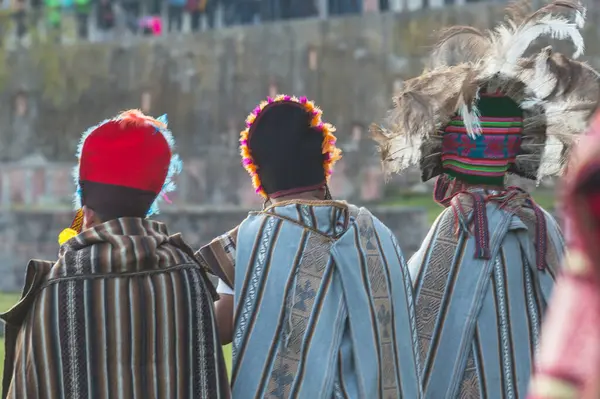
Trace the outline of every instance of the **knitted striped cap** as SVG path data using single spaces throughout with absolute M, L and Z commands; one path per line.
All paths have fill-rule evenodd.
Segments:
M 490 94 L 482 93 L 477 103 L 475 113 L 479 115 L 477 126 L 473 127 L 479 134 L 472 135 L 467 132 L 465 122 L 461 116 L 455 116 L 445 128 L 442 134 L 442 165 L 445 173 L 469 183 L 476 184 L 502 185 L 510 165 L 514 163 L 519 152 L 522 139 L 523 123 L 523 112 L 517 103 L 511 99 L 499 93 Z

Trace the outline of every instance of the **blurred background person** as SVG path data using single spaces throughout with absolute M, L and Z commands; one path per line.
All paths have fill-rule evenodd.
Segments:
M 121 0 L 120 4 L 123 10 L 127 26 L 132 33 L 137 33 L 139 29 L 139 20 L 141 16 L 141 4 L 140 0 Z
M 564 179 L 563 208 L 569 223 L 569 233 L 567 237 L 567 255 L 549 305 L 548 315 L 543 327 L 542 343 L 528 399 L 596 399 L 600 397 L 600 132 L 600 114 L 597 114 L 588 135 L 581 140 L 571 158 L 568 171 Z
M 96 7 L 96 26 L 99 32 L 102 39 L 106 39 L 108 35 L 115 27 L 116 18 L 113 0 L 98 0 L 98 3 Z
M 186 0 L 168 0 L 168 32 L 176 32 L 180 33 L 182 30 L 183 22 L 184 8 L 186 5 Z
M 77 23 L 77 31 L 79 39 L 88 39 L 89 35 L 89 16 L 92 9 L 92 5 L 91 0 L 74 0 L 75 11 Z
M 18 39 L 23 38 L 26 34 L 28 30 L 27 23 L 27 5 L 26 0 L 13 0 L 13 19 L 15 23 L 15 33 Z

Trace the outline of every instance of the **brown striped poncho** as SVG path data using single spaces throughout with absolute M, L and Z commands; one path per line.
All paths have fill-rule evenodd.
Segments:
M 166 227 L 158 222 L 135 218 L 123 218 L 102 224 L 84 232 L 64 245 L 57 263 L 31 261 L 28 267 L 25 289 L 21 301 L 2 317 L 6 323 L 6 355 L 2 397 L 15 398 L 81 399 L 108 398 L 145 399 L 230 398 L 228 381 L 215 323 L 212 303 L 216 294 L 205 273 L 180 235 L 169 236 Z

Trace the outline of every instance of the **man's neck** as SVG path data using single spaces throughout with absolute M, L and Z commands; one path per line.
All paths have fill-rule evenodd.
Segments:
M 279 197 L 270 201 L 274 204 L 287 201 L 301 200 L 306 201 L 324 201 L 324 195 L 323 190 L 317 190 L 313 191 L 294 194 L 286 196 Z

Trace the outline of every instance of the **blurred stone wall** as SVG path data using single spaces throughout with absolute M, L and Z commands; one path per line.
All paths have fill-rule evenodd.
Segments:
M 0 278 L 0 291 L 18 291 L 22 289 L 27 263 L 30 258 L 53 260 L 57 258 L 58 249 L 57 238 L 59 232 L 72 222 L 73 213 L 67 210 L 53 212 L 31 211 L 0 211 Z M 171 210 L 160 215 L 156 218 L 166 223 L 171 234 L 181 232 L 188 243 L 195 249 L 239 224 L 247 216 L 247 210 L 240 208 L 202 209 L 195 208 Z M 371 211 L 395 233 L 407 259 L 417 250 L 428 229 L 426 211 L 416 208 L 375 208 Z
M 125 109 L 137 107 L 154 115 L 167 113 L 182 156 L 187 165 L 183 180 L 190 180 L 182 197 L 187 203 L 224 203 L 250 205 L 255 203 L 248 179 L 239 164 L 237 138 L 246 115 L 261 99 L 279 92 L 309 96 L 325 110 L 325 118 L 337 126 L 341 146 L 345 151 L 345 159 L 339 166 L 334 182 L 338 195 L 360 201 L 379 199 L 384 188 L 376 152 L 366 133 L 370 123 L 381 118 L 390 106 L 393 89 L 401 80 L 418 74 L 422 69 L 422 58 L 428 51 L 432 34 L 441 27 L 453 24 L 467 24 L 487 28 L 503 17 L 500 6 L 473 4 L 466 7 L 451 7 L 407 13 L 368 14 L 354 17 L 286 22 L 151 39 L 126 38 L 116 43 L 59 45 L 33 40 L 28 48 L 0 52 L 0 161 L 18 163 L 33 156 L 48 162 L 74 162 L 73 156 L 81 133 L 87 128 Z M 600 8 L 589 9 L 585 34 L 588 60 L 597 66 L 600 54 L 599 21 Z M 52 184 L 69 184 L 67 174 L 60 171 Z M 398 178 L 399 184 L 410 183 L 413 175 Z
M 382 117 L 390 106 L 392 93 L 400 82 L 419 73 L 433 33 L 442 26 L 462 24 L 487 28 L 504 17 L 500 7 L 484 4 L 471 4 L 467 7 L 454 7 L 409 13 L 368 14 L 354 17 L 286 22 L 243 28 L 233 28 L 191 35 L 139 40 L 126 38 L 116 43 L 59 45 L 33 40 L 29 47 L 9 51 L 0 48 L 0 257 L 0 290 L 20 288 L 27 259 L 32 258 L 56 258 L 58 232 L 70 223 L 73 214 L 65 210 L 74 189 L 69 170 L 75 163 L 74 153 L 81 133 L 89 127 L 126 109 L 137 108 L 157 116 L 166 112 L 186 166 L 171 206 L 166 207 L 161 218 L 169 223 L 172 231 L 181 231 L 192 245 L 197 246 L 238 223 L 248 209 L 260 205 L 239 162 L 237 139 L 247 113 L 266 96 L 281 92 L 308 96 L 324 108 L 326 120 L 335 124 L 345 157 L 338 166 L 331 184 L 333 195 L 361 203 L 379 200 L 384 189 L 376 152 L 366 134 L 369 123 Z M 379 208 L 374 212 L 394 230 L 408 257 L 417 247 L 426 231 L 426 215 L 420 211 Z M 588 62 L 600 67 L 600 7 L 589 9 L 585 34 Z M 239 206 L 238 210 L 189 210 L 191 204 L 204 206 L 229 204 Z M 407 186 L 418 180 L 418 176 L 406 174 L 394 180 L 396 184 Z

